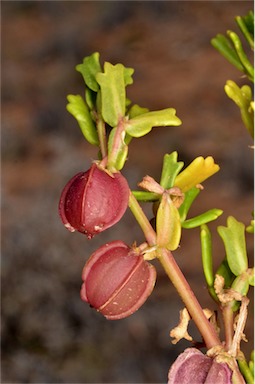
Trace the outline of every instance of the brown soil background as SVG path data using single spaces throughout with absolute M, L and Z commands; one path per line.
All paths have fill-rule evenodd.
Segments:
M 133 189 L 146 173 L 159 179 L 163 154 L 178 150 L 179 158 L 187 164 L 198 155 L 213 155 L 222 170 L 205 184 L 205 188 L 193 210 L 193 214 L 215 207 L 222 208 L 225 214 L 212 226 L 216 267 L 224 255 L 223 246 L 215 231 L 216 225 L 225 225 L 227 216 L 232 215 L 248 224 L 253 203 L 253 153 L 249 146 L 252 142 L 241 121 L 237 107 L 226 97 L 223 87 L 228 78 L 243 84 L 246 80 L 211 47 L 210 39 L 220 32 L 224 34 L 227 29 L 238 30 L 233 18 L 237 15 L 244 15 L 254 6 L 252 1 L 144 1 L 91 1 L 2 1 L 2 367 L 2 383 L 94 383 L 98 382 L 147 383 L 166 383 L 168 369 L 178 354 L 190 344 L 184 341 L 174 346 L 170 343 L 169 330 L 177 324 L 181 302 L 174 289 L 158 266 L 158 278 L 155 290 L 144 306 L 135 314 L 125 320 L 109 322 L 80 300 L 81 271 L 85 261 L 92 252 L 107 241 L 121 239 L 130 244 L 143 241 L 142 235 L 129 212 L 118 225 L 90 241 L 80 234 L 71 234 L 64 228 L 58 216 L 58 200 L 63 186 L 77 172 L 89 168 L 91 160 L 96 158 L 97 151 L 85 142 L 74 119 L 65 110 L 67 93 L 84 93 L 82 78 L 73 68 L 86 56 L 96 51 L 100 52 L 101 61 L 120 62 L 135 69 L 134 84 L 128 88 L 128 97 L 134 102 L 152 109 L 174 107 L 184 124 L 179 128 L 155 128 L 148 137 L 133 140 L 124 172 Z M 208 296 L 202 273 L 199 240 L 199 230 L 190 232 L 185 230 L 183 236 L 181 247 L 175 254 L 178 262 L 203 306 L 215 308 L 213 301 Z M 252 304 L 245 335 L 253 341 Z M 251 342 L 242 346 L 248 356 L 252 348 Z M 252 258 L 252 238 L 248 239 L 248 250 Z M 195 330 L 191 326 L 191 332 L 199 338 Z

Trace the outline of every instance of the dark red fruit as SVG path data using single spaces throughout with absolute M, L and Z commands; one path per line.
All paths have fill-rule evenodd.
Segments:
M 121 241 L 114 241 L 100 247 L 98 250 L 93 253 L 83 268 L 82 277 L 83 283 L 81 289 L 81 298 L 104 315 L 108 319 L 112 320 L 124 318 L 130 315 L 140 308 L 151 293 L 154 287 L 156 279 L 156 271 L 153 265 L 144 260 L 142 255 L 131 248 Z
M 59 204 L 59 211 L 61 219 L 68 230 L 72 232 L 77 231 L 86 234 L 88 238 L 92 238 L 96 234 L 110 227 L 119 221 L 127 209 L 129 197 L 129 187 L 127 181 L 121 173 L 117 172 L 111 176 L 105 171 L 97 167 L 94 163 L 88 171 L 78 173 L 67 183 L 62 192 Z
M 226 363 L 219 363 L 212 358 L 205 355 L 197 349 L 193 348 L 187 348 L 184 352 L 180 354 L 170 369 L 168 376 L 168 384 L 189 384 L 193 383 L 200 384 L 231 384 L 232 371 L 231 370 Z

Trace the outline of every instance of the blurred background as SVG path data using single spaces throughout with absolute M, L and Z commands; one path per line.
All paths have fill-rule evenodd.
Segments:
M 163 155 L 178 150 L 180 160 L 188 164 L 194 157 L 212 155 L 222 170 L 206 183 L 191 214 L 197 214 L 212 207 L 224 209 L 224 213 L 217 222 L 212 224 L 215 268 L 224 256 L 224 249 L 216 231 L 217 224 L 226 225 L 227 216 L 232 215 L 246 224 L 250 222 L 253 203 L 253 157 L 252 142 L 241 121 L 238 108 L 226 96 L 223 89 L 226 80 L 232 79 L 240 85 L 247 81 L 210 45 L 210 39 L 218 33 L 225 33 L 227 29 L 238 31 L 234 20 L 235 15 L 244 15 L 254 6 L 251 1 L 2 1 L 2 293 L 2 383 L 161 383 L 166 382 L 169 367 L 180 352 L 191 344 L 183 341 L 175 346 L 170 343 L 169 331 L 178 324 L 179 311 L 183 306 L 177 294 L 157 263 L 158 279 L 152 295 L 139 311 L 127 319 L 109 322 L 79 299 L 82 268 L 89 255 L 105 242 L 120 239 L 129 244 L 143 242 L 143 235 L 128 211 L 118 225 L 89 241 L 81 234 L 68 232 L 61 223 L 58 214 L 58 201 L 62 188 L 75 173 L 89 168 L 91 161 L 97 157 L 97 150 L 86 143 L 75 120 L 65 109 L 67 93 L 84 94 L 83 80 L 74 67 L 86 56 L 96 51 L 100 52 L 101 62 L 121 63 L 135 69 L 133 85 L 128 87 L 128 96 L 133 102 L 151 109 L 175 108 L 183 123 L 180 127 L 155 129 L 146 137 L 132 141 L 124 173 L 133 189 L 146 173 L 159 180 Z M 179 264 L 203 306 L 215 308 L 213 301 L 209 298 L 202 275 L 199 230 L 184 230 L 180 249 L 175 254 Z M 253 336 L 252 302 L 245 332 L 251 343 L 242 346 L 248 358 L 251 351 Z M 252 239 L 248 237 L 248 251 L 252 256 Z M 191 334 L 199 339 L 196 329 L 191 325 Z M 145 211 L 151 215 L 151 207 Z

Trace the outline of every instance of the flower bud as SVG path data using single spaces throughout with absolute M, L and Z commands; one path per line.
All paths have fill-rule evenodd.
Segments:
M 167 192 L 164 192 L 160 203 L 158 209 L 156 219 L 157 241 L 157 245 L 160 247 L 164 247 L 171 251 L 176 250 L 179 245 L 181 236 L 181 224 L 179 212 L 177 208 L 172 200 L 170 196 Z
M 72 232 L 77 231 L 86 234 L 88 238 L 92 238 L 95 234 L 99 233 L 113 225 L 121 219 L 127 209 L 129 196 L 129 187 L 127 181 L 119 172 L 115 173 L 111 176 L 105 171 L 97 167 L 95 163 L 88 171 L 78 173 L 67 183 L 62 192 L 59 204 L 59 211 L 61 219 L 68 230 Z
M 227 384 L 232 384 L 232 372 L 226 363 L 218 363 L 212 358 L 205 355 L 198 350 L 194 348 L 188 348 L 181 354 L 180 354 L 170 369 L 168 376 L 168 384 Z
M 141 253 L 131 248 L 121 241 L 114 241 L 102 246 L 93 253 L 83 268 L 82 277 L 83 283 L 81 289 L 81 299 L 87 302 L 98 311 L 102 313 L 106 318 L 112 320 L 124 318 L 132 314 L 139 309 L 151 293 L 154 287 L 156 279 L 156 270 L 149 262 L 145 261 Z

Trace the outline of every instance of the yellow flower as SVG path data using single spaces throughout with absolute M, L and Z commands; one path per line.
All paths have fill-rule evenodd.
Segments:
M 193 187 L 204 181 L 215 173 L 219 171 L 220 167 L 214 163 L 214 159 L 210 156 L 204 159 L 202 156 L 198 157 L 187 167 L 176 177 L 174 185 L 180 188 L 184 192 L 188 191 Z

